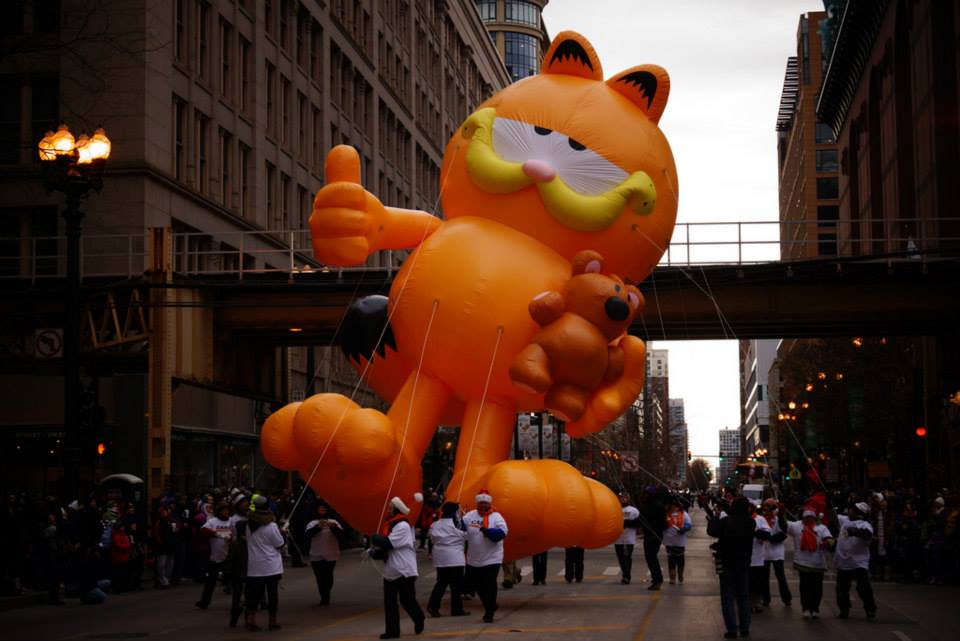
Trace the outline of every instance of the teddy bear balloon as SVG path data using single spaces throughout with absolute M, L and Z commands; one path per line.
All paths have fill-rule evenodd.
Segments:
M 542 330 L 527 308 L 538 293 L 566 291 L 578 252 L 598 251 L 605 271 L 637 283 L 652 271 L 669 242 L 675 222 L 678 187 L 672 152 L 657 124 L 667 102 L 670 81 L 665 69 L 641 64 L 604 80 L 599 58 L 584 37 L 562 31 L 547 50 L 540 73 L 510 85 L 479 106 L 452 135 L 443 158 L 440 181 L 444 217 L 386 206 L 360 184 L 359 158 L 354 148 L 339 146 L 330 151 L 325 168 L 326 185 L 317 193 L 310 222 L 315 257 L 329 265 L 361 265 L 371 253 L 384 249 L 413 248 L 393 283 L 388 297 L 371 297 L 354 302 L 343 321 L 343 348 L 373 389 L 392 404 L 386 413 L 361 407 L 342 394 L 324 393 L 284 407 L 267 420 L 260 441 L 266 461 L 283 470 L 295 470 L 357 529 L 375 531 L 392 495 L 409 502 L 422 487 L 421 462 L 439 424 L 459 425 L 454 473 L 446 488 L 446 498 L 467 503 L 480 487 L 488 488 L 509 525 L 506 558 L 519 558 L 557 546 L 597 547 L 611 543 L 622 529 L 622 513 L 615 495 L 606 487 L 558 460 L 508 460 L 518 412 L 544 410 L 549 386 L 514 383 L 509 368 Z M 612 371 L 577 387 L 577 417 L 565 427 L 575 437 L 599 431 L 628 408 L 643 387 L 646 347 L 618 326 L 601 330 L 616 363 Z M 618 294 L 630 306 L 627 289 Z

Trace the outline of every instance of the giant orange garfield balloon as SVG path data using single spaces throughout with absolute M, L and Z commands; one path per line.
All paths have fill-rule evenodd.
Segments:
M 541 74 L 517 82 L 487 100 L 463 122 L 447 145 L 440 178 L 444 221 L 427 213 L 387 207 L 361 186 L 357 151 L 343 145 L 332 150 L 326 162 L 326 186 L 317 194 L 310 222 L 316 258 L 332 265 L 358 265 L 378 249 L 414 248 L 393 283 L 389 297 L 357 300 L 345 318 L 345 350 L 362 369 L 372 359 L 366 381 L 393 404 L 386 414 L 363 408 L 340 394 L 319 394 L 274 413 L 264 427 L 261 443 L 266 460 L 280 469 L 295 469 L 355 527 L 374 532 L 391 495 L 409 502 L 421 487 L 421 460 L 439 424 L 448 421 L 461 425 L 453 477 L 447 487 L 447 498 L 469 505 L 478 488 L 487 487 L 508 523 L 507 558 L 517 558 L 556 546 L 597 547 L 611 543 L 622 529 L 621 509 L 613 492 L 563 462 L 508 460 L 517 412 L 544 409 L 544 395 L 513 383 L 507 373 L 513 361 L 539 330 L 527 307 L 541 292 L 561 292 L 571 276 L 571 261 L 578 252 L 591 249 L 603 257 L 603 271 L 636 282 L 651 272 L 669 242 L 675 222 L 678 185 L 671 149 L 657 125 L 669 94 L 669 76 L 655 65 L 635 66 L 604 81 L 596 51 L 579 33 L 560 32 L 545 55 Z M 640 339 L 623 334 L 610 344 L 623 352 L 623 374 L 591 391 L 583 416 L 566 427 L 573 437 L 598 431 L 632 404 L 644 384 L 645 348 Z

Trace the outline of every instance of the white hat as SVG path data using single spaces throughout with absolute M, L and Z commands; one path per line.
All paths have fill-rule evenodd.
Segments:
M 818 514 L 814 511 L 809 509 L 804 509 L 802 515 L 803 518 L 812 517 L 816 518 Z
M 939 506 L 944 506 L 945 502 L 943 498 L 938 496 L 934 501 L 935 504 Z
M 242 493 L 238 493 L 233 497 L 232 501 L 232 505 L 235 507 L 242 501 L 246 499 L 246 496 Z
M 863 514 L 870 514 L 870 505 L 865 502 L 857 502 L 854 506 L 857 510 Z
M 487 503 L 492 503 L 492 497 L 485 488 L 480 490 L 478 494 L 475 497 L 475 502 L 478 503 L 484 502 Z
M 391 506 L 399 512 L 404 515 L 409 515 L 410 509 L 400 498 L 395 496 L 390 501 Z

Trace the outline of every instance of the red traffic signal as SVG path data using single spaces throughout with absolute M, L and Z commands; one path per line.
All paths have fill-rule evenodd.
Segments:
M 96 449 L 97 453 L 99 456 L 103 456 L 106 450 L 106 446 L 103 442 L 99 442 L 101 443 L 98 443 Z
M 918 437 L 925 437 L 927 434 L 927 429 L 923 426 L 921 426 L 916 428 L 915 432 Z

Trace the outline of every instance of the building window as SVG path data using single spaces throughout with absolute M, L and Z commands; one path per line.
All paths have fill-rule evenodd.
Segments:
M 289 37 L 289 26 L 290 4 L 289 0 L 280 0 L 279 5 L 279 44 L 283 50 L 288 51 L 290 46 Z
M 496 0 L 476 0 L 476 6 L 482 20 L 487 21 L 496 21 Z
M 280 136 L 282 144 L 289 144 L 291 136 L 290 130 L 291 126 L 291 84 L 289 80 L 281 74 L 280 76 L 281 82 L 280 100 L 281 126 Z
M 822 227 L 835 227 L 839 218 L 839 205 L 817 205 L 817 217 L 818 225 Z
M 834 233 L 828 233 L 826 234 L 819 234 L 818 239 L 818 256 L 833 256 L 837 255 L 837 235 Z
M 239 188 L 239 200 L 240 216 L 247 217 L 250 212 L 249 200 L 250 186 L 249 176 L 251 157 L 251 148 L 241 142 L 238 146 Z
M 264 10 L 265 19 L 264 17 L 265 30 L 268 35 L 274 38 L 276 37 L 276 18 L 274 2 L 276 0 L 264 0 Z
M 504 32 L 504 55 L 506 68 L 514 81 L 536 74 L 538 70 L 538 64 L 537 55 L 539 44 L 537 39 L 530 35 L 512 32 Z
M 197 49 L 196 70 L 199 78 L 204 80 L 209 78 L 208 62 L 209 54 L 208 50 L 209 36 L 209 22 L 210 6 L 205 2 L 199 2 L 197 5 L 197 26 L 196 35 Z
M 308 120 L 309 117 L 307 97 L 302 93 L 297 91 L 298 105 L 298 146 L 296 151 L 298 158 L 305 158 L 308 150 L 307 142 Z
M 173 171 L 175 179 L 181 181 L 185 180 L 186 170 L 185 164 L 186 152 L 186 131 L 187 127 L 186 118 L 186 102 L 174 95 L 172 113 L 174 137 L 174 164 Z
M 832 130 L 828 124 L 817 122 L 815 128 L 815 139 L 817 144 L 834 144 L 836 141 Z
M 817 172 L 835 172 L 839 171 L 838 153 L 836 149 L 815 150 L 815 164 Z
M 308 42 L 310 25 L 310 16 L 308 11 L 301 6 L 297 12 L 296 21 L 296 45 L 295 49 L 296 61 L 301 68 L 306 69 L 307 65 Z
M 801 49 L 802 71 L 802 81 L 804 85 L 809 83 L 810 64 L 809 59 L 810 50 L 809 43 L 809 22 L 806 16 L 801 17 Z
M 297 229 L 307 229 L 312 207 L 312 203 L 309 191 L 302 186 L 298 186 L 298 208 L 300 219 L 297 225 Z
M 59 76 L 51 74 L 49 75 L 36 73 L 30 75 L 31 89 L 31 128 L 28 133 L 30 137 L 26 145 L 26 151 L 31 159 L 37 160 L 37 156 L 32 152 L 35 148 L 36 142 L 40 140 L 46 131 L 56 129 L 59 121 Z
M 210 119 L 206 115 L 199 111 L 195 111 L 195 130 L 196 152 L 196 180 L 195 187 L 200 192 L 205 194 L 208 190 L 208 161 L 209 139 L 209 125 Z
M 251 106 L 252 86 L 252 48 L 251 43 L 242 36 L 239 36 L 240 88 L 240 102 L 241 112 L 248 113 Z
M 221 19 L 220 24 L 220 91 L 222 96 L 228 99 L 232 97 L 231 85 L 232 73 L 232 56 L 233 30 L 229 23 Z
M 267 134 L 271 136 L 275 135 L 276 127 L 276 68 L 270 62 L 266 62 L 266 130 Z
M 21 96 L 23 80 L 19 74 L 3 74 L 0 78 L 0 91 L 5 98 L 0 103 L 0 163 L 9 164 L 20 163 L 20 149 L 22 145 L 22 134 L 21 130 L 22 120 L 21 114 L 22 106 Z
M 540 16 L 539 7 L 531 2 L 524 0 L 508 0 L 504 3 L 505 15 L 505 21 L 515 23 L 529 25 L 535 27 L 539 27 L 539 23 Z
M 322 71 L 322 50 L 323 44 L 322 33 L 322 29 L 319 23 L 315 19 L 312 23 L 310 38 L 310 75 L 313 80 L 319 84 L 323 82 Z
M 323 128 L 322 113 L 320 109 L 314 106 L 312 109 L 312 168 L 314 174 L 320 175 L 322 171 L 324 157 L 323 136 Z
M 231 201 L 232 149 L 232 136 L 225 130 L 221 128 L 219 131 L 219 150 L 220 172 L 220 200 L 224 207 L 229 209 L 232 205 Z
M 181 62 L 186 62 L 187 56 L 187 45 L 186 40 L 188 36 L 186 32 L 187 10 L 187 0 L 175 0 L 174 5 L 175 16 L 174 17 L 175 34 L 174 41 L 174 48 L 175 58 Z
M 291 180 L 291 177 L 281 172 L 280 177 L 280 216 L 278 229 L 285 231 L 290 229 Z
M 834 177 L 828 177 L 824 178 L 816 178 L 816 194 L 818 199 L 837 199 L 839 194 L 838 183 L 838 178 Z
M 274 225 L 277 216 L 276 205 L 276 167 L 267 160 L 265 167 L 266 171 L 265 190 L 266 210 L 268 225 Z

